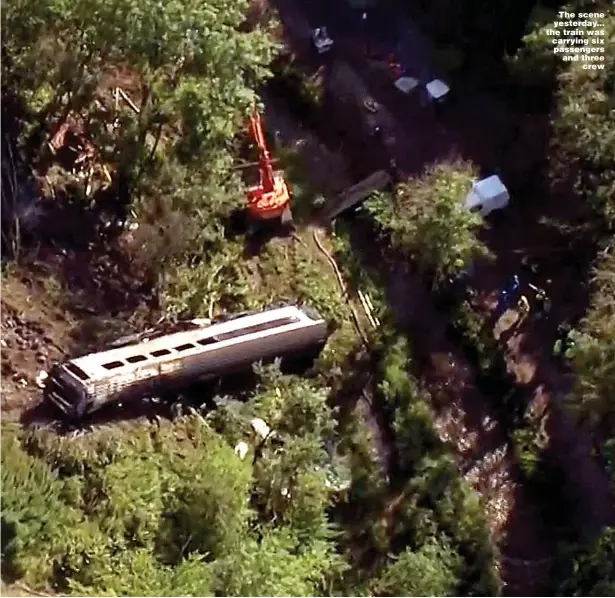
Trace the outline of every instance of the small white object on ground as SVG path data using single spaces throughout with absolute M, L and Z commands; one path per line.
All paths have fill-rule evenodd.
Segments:
M 256 433 L 264 439 L 268 436 L 271 430 L 269 426 L 267 425 L 265 421 L 260 418 L 255 418 L 250 421 L 252 427 Z
M 235 454 L 237 454 L 241 460 L 243 460 L 249 451 L 249 447 L 247 443 L 243 441 L 241 441 L 235 446 L 234 450 Z
M 39 388 L 44 388 L 45 384 L 45 381 L 48 377 L 48 373 L 45 371 L 40 371 L 36 378 L 36 383 Z

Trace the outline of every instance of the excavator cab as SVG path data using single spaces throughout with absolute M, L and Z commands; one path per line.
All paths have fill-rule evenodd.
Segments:
M 250 133 L 256 144 L 259 156 L 258 160 L 259 182 L 247 189 L 247 207 L 248 215 L 252 225 L 256 225 L 264 223 L 280 223 L 284 226 L 292 226 L 292 215 L 290 205 L 290 192 L 286 182 L 281 173 L 274 172 L 271 158 L 267 147 L 263 129 L 262 118 L 260 114 L 256 112 L 250 118 Z

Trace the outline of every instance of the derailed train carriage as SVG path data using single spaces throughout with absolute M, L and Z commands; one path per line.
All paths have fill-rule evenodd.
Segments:
M 235 372 L 244 371 L 257 361 L 269 361 L 278 357 L 309 355 L 315 357 L 325 344 L 329 334 L 329 325 L 316 311 L 307 307 L 287 306 L 242 316 L 216 323 L 200 320 L 193 320 L 189 330 L 138 339 L 121 346 L 71 359 L 56 365 L 50 371 L 44 391 L 45 397 L 57 406 L 68 418 L 77 419 L 93 412 L 110 403 L 141 397 L 184 387 L 197 381 L 217 378 Z

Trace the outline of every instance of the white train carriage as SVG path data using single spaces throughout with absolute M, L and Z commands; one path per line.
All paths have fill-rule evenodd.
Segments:
M 98 409 L 108 403 L 150 394 L 162 389 L 177 388 L 198 380 L 204 380 L 243 370 L 259 360 L 267 361 L 277 357 L 319 351 L 324 345 L 328 336 L 328 323 L 315 311 L 306 307 L 288 306 L 249 315 L 240 316 L 223 322 L 203 325 L 202 321 L 193 330 L 183 331 L 133 342 L 120 347 L 86 355 L 55 365 L 50 372 L 45 389 L 45 396 L 70 417 L 81 417 Z

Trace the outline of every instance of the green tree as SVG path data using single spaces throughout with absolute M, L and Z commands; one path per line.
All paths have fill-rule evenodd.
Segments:
M 300 542 L 289 529 L 264 530 L 260 541 L 252 539 L 242 544 L 232 555 L 216 564 L 216 583 L 217 595 L 238 596 L 308 596 L 329 595 L 327 591 L 326 580 L 339 575 L 344 571 L 344 565 L 330 543 L 323 541 L 304 543 Z
M 440 446 L 440 442 L 434 432 L 431 412 L 425 399 L 425 395 L 420 389 L 417 381 L 409 372 L 411 358 L 407 339 L 402 337 L 393 340 L 386 348 L 380 365 L 382 376 L 379 388 L 388 408 L 392 410 L 392 428 L 400 467 L 407 472 L 412 471 L 419 458 Z
M 596 65 L 600 67 L 596 70 L 583 69 L 584 62 L 570 62 L 568 68 L 562 70 L 557 79 L 556 104 L 552 119 L 553 132 L 549 158 L 551 176 L 558 185 L 565 183 L 573 187 L 579 198 L 612 229 L 615 224 L 615 173 L 612 166 L 615 161 L 615 136 L 613 130 L 613 120 L 614 114 L 612 101 L 615 78 L 615 10 L 612 5 L 605 9 L 607 16 L 603 21 L 605 45 L 603 53 L 599 55 L 605 59 Z
M 612 596 L 615 591 L 615 529 L 611 527 L 606 529 L 592 545 L 573 547 L 560 556 L 560 560 L 554 568 L 554 594 L 562 596 Z
M 144 548 L 134 548 L 130 550 L 122 551 L 108 559 L 98 561 L 88 568 L 88 577 L 72 579 L 69 585 L 73 595 L 96 596 L 213 596 L 213 571 L 211 566 L 198 557 L 191 557 L 172 567 L 161 565 L 154 554 Z
M 61 118 L 75 109 L 90 125 L 90 133 L 109 161 L 132 182 L 153 167 L 157 150 L 163 145 L 175 149 L 184 160 L 206 164 L 209 172 L 221 172 L 220 168 L 228 164 L 221 149 L 236 132 L 256 98 L 252 90 L 258 81 L 267 76 L 275 46 L 266 32 L 259 28 L 240 32 L 248 5 L 248 1 L 232 2 L 225 0 L 173 1 L 162 4 L 149 0 L 135 4 L 126 0 L 99 3 L 87 0 L 65 3 L 54 0 L 8 2 L 3 19 L 3 84 L 26 101 L 33 122 L 44 128 L 50 119 Z M 125 71 L 139 97 L 134 97 L 139 113 L 124 108 L 116 116 L 108 96 L 107 81 L 114 68 Z M 96 98 L 105 108 L 104 113 L 93 104 Z M 109 128 L 115 115 L 120 127 Z
M 405 258 L 415 260 L 423 271 L 434 275 L 436 282 L 448 276 L 463 272 L 476 258 L 489 256 L 488 248 L 478 239 L 478 233 L 485 224 L 481 216 L 466 209 L 464 201 L 471 187 L 476 171 L 469 163 L 457 162 L 452 164 L 442 163 L 428 170 L 422 177 L 398 186 L 394 200 L 381 195 L 365 203 L 365 208 L 382 231 L 390 237 L 393 248 L 400 252 Z
M 240 460 L 229 446 L 216 436 L 209 434 L 204 437 L 204 442 L 198 444 L 198 449 L 188 451 L 183 459 L 172 458 L 170 465 L 179 474 L 180 480 L 167 492 L 158 538 L 158 549 L 165 560 L 174 564 L 194 552 L 212 560 L 236 550 L 246 536 L 252 515 L 249 505 L 249 494 L 252 482 L 252 472 L 249 463 Z
M 2 436 L 1 466 L 2 482 L 2 574 L 4 579 L 10 581 L 26 574 L 32 566 L 42 566 L 37 579 L 44 579 L 50 572 L 51 563 L 45 563 L 40 561 L 48 550 L 60 540 L 65 527 L 74 525 L 78 520 L 75 513 L 64 505 L 61 498 L 62 484 L 56 473 L 44 463 L 24 453 L 21 449 L 18 435 L 4 428 Z
M 453 596 L 458 594 L 457 588 L 459 581 L 457 572 L 461 565 L 461 559 L 450 547 L 447 542 L 439 538 L 432 538 L 416 551 L 407 550 L 394 558 L 393 562 L 386 567 L 379 577 L 372 582 L 371 590 L 375 596 Z
M 615 254 L 609 252 L 598 260 L 594 278 L 593 293 L 589 311 L 577 331 L 573 335 L 574 347 L 571 352 L 572 365 L 577 375 L 572 394 L 568 399 L 568 403 L 581 418 L 608 437 L 615 437 Z

